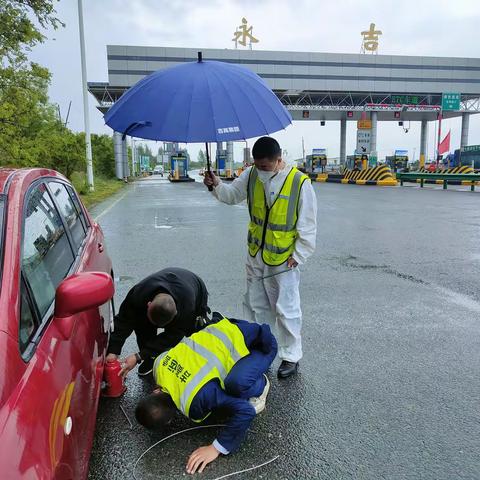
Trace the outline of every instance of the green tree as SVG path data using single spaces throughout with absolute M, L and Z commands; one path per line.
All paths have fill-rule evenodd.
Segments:
M 115 163 L 113 141 L 111 136 L 104 134 L 102 135 L 92 134 L 91 138 L 92 144 L 92 152 L 94 163 L 94 170 L 97 175 L 101 175 L 107 178 L 115 178 Z M 130 157 L 130 150 L 129 155 Z
M 44 41 L 43 29 L 50 27 L 57 28 L 64 25 L 55 15 L 56 0 L 0 0 L 0 166 L 4 165 L 18 167 L 44 167 L 58 170 L 70 179 L 75 171 L 85 171 L 85 133 L 73 133 L 59 120 L 55 107 L 49 103 L 48 94 L 50 75 L 47 69 L 35 63 L 28 61 L 28 52 L 36 45 Z M 104 177 L 115 177 L 115 168 L 112 138 L 107 135 L 98 135 L 92 134 L 92 145 L 95 172 Z
M 206 155 L 205 153 L 201 148 L 198 153 L 197 160 L 197 162 L 203 166 L 206 164 Z
M 55 17 L 54 2 L 50 0 L 26 0 L 20 1 L 0 0 L 0 164 L 18 166 L 50 166 L 57 155 L 58 159 L 61 152 L 55 152 L 55 148 L 64 148 L 66 144 L 77 143 L 58 120 L 54 108 L 48 102 L 48 87 L 50 76 L 48 70 L 35 63 L 28 62 L 27 53 L 34 45 L 42 42 L 45 38 L 39 29 L 51 26 L 57 28 L 63 24 Z M 60 140 L 57 136 L 67 134 L 66 139 Z M 72 155 L 76 162 L 80 160 L 73 151 Z
M 0 0 L 0 60 L 3 67 L 13 66 L 18 68 L 19 65 L 26 63 L 27 59 L 26 53 L 38 43 L 42 43 L 45 39 L 39 28 L 45 29 L 51 26 L 55 29 L 64 25 L 55 15 L 54 0 Z

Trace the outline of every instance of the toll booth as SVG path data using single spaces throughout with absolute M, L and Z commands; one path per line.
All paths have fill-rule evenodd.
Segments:
M 458 159 L 455 166 L 472 166 L 476 172 L 477 171 L 480 170 L 480 145 L 471 145 L 469 146 L 465 146 L 458 150 L 455 150 L 454 154 L 454 158 Z
M 305 169 L 304 167 L 306 173 L 324 173 L 327 162 L 327 155 L 324 153 L 320 154 L 315 154 L 307 155 L 305 161 Z
M 222 150 L 220 154 L 217 150 L 215 169 L 216 175 L 220 176 L 221 177 L 225 177 L 226 175 L 226 167 L 227 155 L 226 150 Z
M 347 156 L 347 158 L 345 166 L 347 169 L 354 170 L 360 170 L 364 169 L 368 167 L 368 155 L 364 154 L 357 154 L 353 155 Z
M 408 160 L 408 155 L 404 154 L 397 154 L 390 156 L 386 156 L 386 162 L 387 164 L 394 173 L 397 172 L 401 172 L 407 170 Z
M 186 155 L 182 154 L 172 154 L 170 157 L 170 166 L 171 170 L 168 179 L 172 182 L 187 182 L 194 181 L 194 179 L 188 176 L 188 159 Z
M 220 148 L 219 149 L 220 145 L 217 146 L 215 161 L 215 169 L 214 173 L 218 176 L 225 180 L 229 181 L 234 180 L 235 176 L 233 165 L 233 142 L 226 142 L 226 149 Z

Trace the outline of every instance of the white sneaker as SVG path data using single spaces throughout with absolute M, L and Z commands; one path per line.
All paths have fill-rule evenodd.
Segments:
M 252 397 L 249 399 L 249 403 L 254 407 L 256 414 L 260 413 L 265 409 L 266 405 L 266 399 L 269 392 L 270 387 L 270 383 L 269 380 L 265 374 L 263 374 L 265 378 L 266 382 L 264 389 L 262 393 L 259 397 Z

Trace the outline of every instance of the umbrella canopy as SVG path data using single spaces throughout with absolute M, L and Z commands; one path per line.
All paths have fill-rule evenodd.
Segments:
M 202 61 L 199 53 L 199 61 L 180 65 L 156 72 L 144 78 L 128 90 L 109 110 L 105 116 L 105 123 L 116 131 L 145 139 L 190 143 L 201 142 L 220 142 L 246 139 L 272 133 L 285 128 L 292 122 L 290 114 L 275 95 L 260 77 L 248 69 L 232 64 L 215 61 Z

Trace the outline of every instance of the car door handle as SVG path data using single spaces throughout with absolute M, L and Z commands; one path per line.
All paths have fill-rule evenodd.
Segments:
M 104 247 L 102 243 L 98 243 L 98 250 L 101 254 L 104 250 Z

